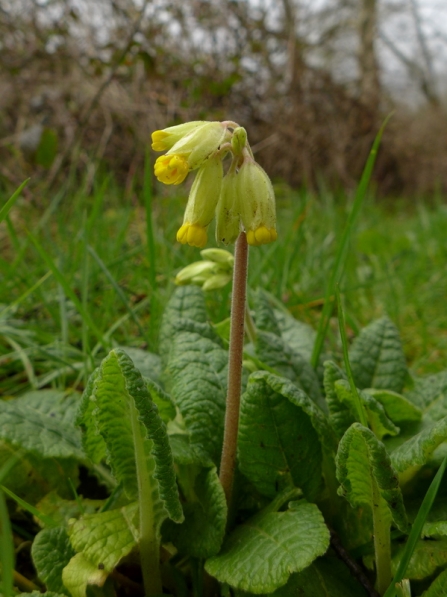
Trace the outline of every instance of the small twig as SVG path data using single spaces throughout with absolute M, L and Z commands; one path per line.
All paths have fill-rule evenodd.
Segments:
M 340 539 L 334 530 L 330 529 L 331 540 L 330 538 L 331 545 L 339 559 L 343 561 L 349 569 L 352 576 L 358 580 L 370 597 L 380 597 L 379 593 L 373 587 L 362 569 L 343 546 Z
M 14 584 L 21 590 L 26 592 L 41 591 L 40 587 L 18 572 L 14 569 L 13 576 Z

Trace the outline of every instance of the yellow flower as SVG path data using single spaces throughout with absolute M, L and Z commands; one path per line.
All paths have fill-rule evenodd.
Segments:
M 213 219 L 216 206 L 219 198 L 223 173 L 222 160 L 218 157 L 210 157 L 202 166 L 198 171 L 192 186 L 185 211 L 183 224 L 177 234 L 177 240 L 183 244 L 188 244 L 198 247 L 204 247 L 207 241 L 207 235 L 206 228 Z
M 167 155 L 158 157 L 154 166 L 154 172 L 158 180 L 168 185 L 171 184 L 179 184 L 183 182 L 189 172 L 189 166 L 187 161 L 182 156 L 174 155 Z
M 274 191 L 270 179 L 263 169 L 253 159 L 246 159 L 242 165 L 237 175 L 236 191 L 239 201 L 241 220 L 246 232 L 248 244 L 256 246 L 272 242 L 277 239 L 276 224 L 276 215 Z
M 166 128 L 162 130 L 158 130 L 152 133 L 152 149 L 156 151 L 166 151 L 172 148 L 172 146 L 185 136 L 194 130 L 208 123 L 207 121 L 194 121 Z

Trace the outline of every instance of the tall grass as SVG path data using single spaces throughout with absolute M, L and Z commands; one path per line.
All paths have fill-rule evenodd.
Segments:
M 152 194 L 147 158 L 144 187 L 127 200 L 110 177 L 103 177 L 88 195 L 83 189 L 55 194 L 33 205 L 19 198 L 0 230 L 0 393 L 14 396 L 29 388 L 50 384 L 63 386 L 66 380 L 79 384 L 98 359 L 110 346 L 123 344 L 144 347 L 157 352 L 157 339 L 163 305 L 172 291 L 174 277 L 178 269 L 199 258 L 198 250 L 177 245 L 174 234 L 181 221 L 186 195 L 158 189 Z M 445 282 L 447 209 L 440 202 L 376 201 L 372 195 L 366 197 L 346 258 L 343 293 L 352 335 L 372 319 L 387 312 L 401 329 L 407 355 L 416 373 L 440 370 L 447 354 L 447 311 L 445 307 Z M 315 195 L 304 189 L 297 192 L 277 186 L 279 240 L 268 246 L 251 249 L 249 283 L 253 287 L 261 285 L 285 303 L 296 317 L 317 326 L 325 303 L 325 293 L 351 203 L 350 197 L 325 191 Z M 217 322 L 227 316 L 229 293 L 228 289 L 209 293 L 207 298 L 212 319 Z M 340 351 L 337 321 L 329 318 L 328 344 L 332 350 Z M 7 201 L 0 197 L 0 209 Z

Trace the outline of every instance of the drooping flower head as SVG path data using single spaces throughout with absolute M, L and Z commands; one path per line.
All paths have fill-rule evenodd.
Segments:
M 247 235 L 247 242 L 253 246 L 272 242 L 277 239 L 274 191 L 266 172 L 255 161 L 249 146 L 245 129 L 230 121 L 221 122 L 195 121 L 153 132 L 152 137 L 152 149 L 167 152 L 155 161 L 154 169 L 157 179 L 165 184 L 181 184 L 191 170 L 198 170 L 190 192 L 183 223 L 177 234 L 177 241 L 197 247 L 205 247 L 207 240 L 207 228 L 216 212 L 217 217 L 216 230 L 216 240 L 225 244 L 233 243 L 243 229 Z M 224 177 L 223 162 L 227 155 L 232 155 L 232 162 Z

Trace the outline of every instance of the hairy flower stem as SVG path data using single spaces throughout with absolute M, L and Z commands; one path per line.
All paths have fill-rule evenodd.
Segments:
M 237 443 L 241 389 L 244 334 L 244 326 L 248 261 L 248 248 L 246 234 L 241 232 L 236 242 L 233 278 L 229 354 L 228 384 L 223 445 L 220 469 L 220 480 L 225 494 L 228 507 L 230 508 L 233 483 L 236 464 Z

